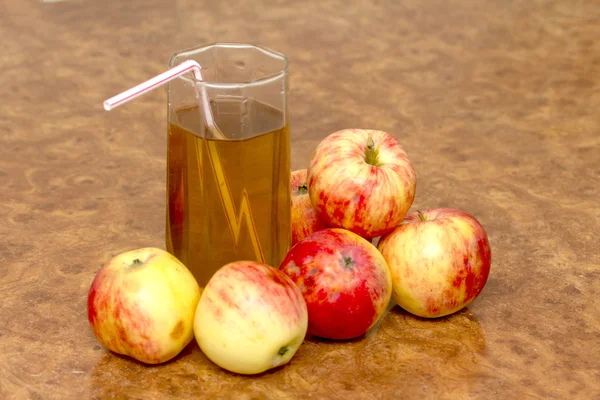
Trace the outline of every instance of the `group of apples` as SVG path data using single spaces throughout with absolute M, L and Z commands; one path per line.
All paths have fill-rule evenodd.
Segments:
M 399 141 L 387 133 L 374 130 L 348 129 L 332 133 L 318 145 L 306 170 L 292 171 L 292 247 L 278 268 L 253 261 L 235 261 L 220 268 L 202 290 L 186 267 L 168 252 L 154 248 L 138 249 L 115 257 L 97 273 L 88 294 L 88 318 L 96 338 L 110 350 L 152 365 L 170 360 L 195 338 L 204 354 L 223 369 L 242 374 L 255 374 L 288 363 L 308 335 L 335 340 L 351 339 L 363 335 L 381 319 L 391 301 L 414 315 L 431 319 L 449 315 L 471 303 L 482 291 L 490 271 L 491 251 L 485 230 L 474 217 L 459 209 L 432 208 L 407 215 L 415 197 L 416 173 Z

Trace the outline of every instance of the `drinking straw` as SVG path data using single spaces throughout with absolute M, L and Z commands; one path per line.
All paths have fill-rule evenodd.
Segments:
M 197 81 L 203 81 L 200 64 L 193 60 L 186 60 L 180 64 L 156 76 L 104 101 L 104 108 L 108 111 L 138 97 L 139 96 L 167 83 L 172 80 L 180 76 L 191 72 Z M 204 111 L 207 126 L 214 136 L 221 139 L 226 138 L 216 125 L 214 121 L 214 117 L 208 99 L 205 87 L 201 84 L 200 89 L 201 95 L 200 104 Z

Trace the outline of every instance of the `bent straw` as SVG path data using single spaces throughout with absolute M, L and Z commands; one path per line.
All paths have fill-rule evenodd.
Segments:
M 136 98 L 141 95 L 150 91 L 184 74 L 191 72 L 197 81 L 203 81 L 200 64 L 193 60 L 186 60 L 180 64 L 138 85 L 104 101 L 103 106 L 108 111 Z M 205 87 L 201 85 L 201 95 L 200 104 L 203 109 L 207 125 L 213 136 L 222 139 L 226 138 L 215 124 Z

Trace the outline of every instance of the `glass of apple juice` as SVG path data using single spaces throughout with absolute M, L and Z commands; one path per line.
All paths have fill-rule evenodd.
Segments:
M 170 69 L 187 60 L 193 60 L 201 66 L 202 80 L 190 75 L 183 75 L 168 82 L 167 201 L 166 224 L 166 249 L 185 264 L 203 287 L 221 266 L 236 260 L 254 260 L 277 267 L 283 259 L 290 246 L 290 190 L 290 133 L 287 108 L 288 82 L 288 60 L 283 54 L 255 45 L 235 43 L 216 43 L 178 52 L 172 56 L 169 63 Z M 206 122 L 213 120 L 218 130 Z

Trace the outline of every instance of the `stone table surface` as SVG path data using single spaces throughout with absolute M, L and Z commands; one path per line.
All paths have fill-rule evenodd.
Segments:
M 4 0 L 0 6 L 0 399 L 11 398 L 170 398 L 293 399 L 483 398 L 600 399 L 600 82 L 600 3 L 591 0 L 419 1 L 203 1 L 29 1 Z M 255 42 L 285 53 L 290 59 L 292 168 L 304 168 L 318 141 L 341 128 L 371 128 L 389 131 L 403 143 L 418 173 L 417 195 L 412 208 L 455 207 L 476 215 L 488 233 L 493 254 L 491 275 L 483 292 L 468 308 L 438 321 L 416 318 L 396 307 L 366 336 L 345 343 L 307 339 L 288 366 L 250 378 L 231 374 L 210 363 L 193 341 L 175 360 L 152 368 L 106 351 L 93 336 L 87 320 L 86 295 L 97 270 L 116 254 L 144 246 L 164 247 L 166 139 L 166 92 L 160 89 L 108 114 L 101 101 L 164 70 L 172 52 L 214 41 Z

